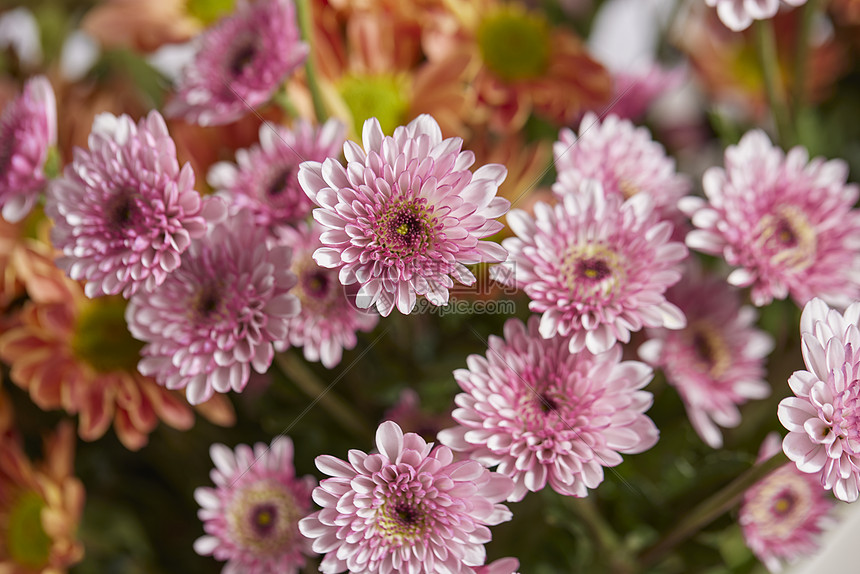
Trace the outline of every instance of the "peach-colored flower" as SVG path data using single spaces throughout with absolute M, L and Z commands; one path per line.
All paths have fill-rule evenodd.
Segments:
M 36 466 L 28 459 L 19 440 L 14 437 L 7 437 L 0 441 L 0 572 L 7 574 L 64 574 L 68 568 L 82 559 L 85 550 L 75 536 L 84 503 L 84 489 L 82 483 L 72 475 L 74 454 L 74 431 L 69 423 L 62 423 L 53 436 L 45 440 L 45 459 Z
M 557 124 L 571 124 L 585 111 L 594 110 L 607 103 L 612 91 L 612 80 L 607 70 L 590 55 L 584 43 L 570 29 L 552 25 L 542 14 L 528 11 L 522 4 L 497 0 L 478 0 L 468 3 L 446 1 L 449 14 L 438 14 L 426 32 L 424 46 L 430 61 L 435 62 L 457 55 L 470 57 L 469 80 L 477 96 L 475 119 L 501 131 L 517 131 L 533 112 Z
M 189 0 L 106 0 L 87 12 L 81 23 L 82 29 L 108 48 L 129 48 L 144 52 L 150 52 L 167 43 L 177 43 L 187 41 L 203 29 L 203 22 L 189 12 Z
M 29 392 L 31 399 L 43 410 L 60 408 L 71 414 L 79 414 L 79 435 L 85 440 L 95 440 L 103 435 L 112 421 L 118 437 L 127 448 L 136 450 L 147 444 L 148 436 L 160 420 L 175 428 L 186 429 L 192 426 L 194 418 L 190 407 L 180 396 L 157 385 L 154 379 L 140 375 L 136 369 L 142 343 L 133 339 L 128 332 L 124 317 L 126 302 L 118 297 L 106 297 L 95 300 L 87 299 L 78 283 L 61 278 L 57 286 L 66 292 L 63 300 L 46 302 L 28 301 L 21 311 L 18 324 L 0 336 L 0 358 L 10 366 L 10 378 L 16 385 Z M 225 405 L 210 409 L 214 419 L 228 423 L 232 422 L 232 414 Z
M 321 0 L 314 4 L 315 40 L 312 56 L 320 74 L 321 89 L 330 112 L 343 121 L 349 128 L 348 138 L 356 139 L 360 136 L 363 122 L 370 117 L 377 117 L 385 134 L 390 134 L 396 126 L 405 124 L 423 113 L 431 114 L 439 124 L 445 137 L 463 135 L 463 115 L 471 108 L 465 74 L 469 59 L 464 55 L 455 55 L 438 62 L 425 61 L 418 42 L 421 29 L 414 12 L 410 14 L 404 9 L 392 10 L 383 6 L 384 2 L 368 2 L 366 10 L 349 10 L 349 19 L 344 22 L 343 15 L 333 6 Z

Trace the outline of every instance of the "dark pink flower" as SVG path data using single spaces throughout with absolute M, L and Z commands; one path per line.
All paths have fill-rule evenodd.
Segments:
M 296 21 L 295 7 L 292 0 L 259 0 L 252 2 L 238 0 L 236 12 L 218 22 L 199 39 L 199 49 L 194 60 L 183 72 L 175 95 L 164 108 L 168 116 L 179 117 L 201 125 L 217 125 L 235 121 L 270 99 L 288 75 L 303 64 L 309 52 L 308 45 L 301 41 Z
M 287 436 L 278 436 L 270 446 L 259 442 L 252 448 L 246 445 L 238 445 L 233 451 L 222 444 L 211 445 L 210 452 L 215 467 L 210 474 L 216 487 L 198 487 L 193 495 L 201 508 L 198 512 L 206 534 L 194 542 L 194 549 L 199 554 L 212 556 L 218 560 L 227 562 L 222 572 L 249 574 L 296 574 L 305 562 L 305 557 L 313 554 L 310 548 L 311 542 L 299 533 L 298 521 L 310 512 L 312 490 L 317 483 L 312 476 L 296 477 L 293 462 L 293 443 Z
M 486 356 L 470 355 L 467 360 L 468 369 L 458 369 L 454 375 L 463 392 L 455 398 L 458 408 L 451 414 L 459 426 L 441 431 L 438 438 L 442 443 L 490 467 L 498 465 L 497 471 L 513 479 L 515 487 L 508 500 L 519 501 L 530 491 L 538 491 L 548 485 L 561 494 L 583 497 L 603 481 L 603 467 L 622 463 L 621 453 L 631 454 L 643 452 L 657 443 L 658 432 L 654 424 L 644 413 L 652 403 L 652 394 L 642 390 L 654 376 L 649 366 L 637 361 L 621 361 L 621 347 L 617 345 L 605 353 L 594 355 L 586 350 L 570 353 L 568 337 L 543 338 L 539 332 L 539 318 L 532 316 L 527 327 L 519 319 L 509 319 L 504 326 L 504 339 L 491 335 Z
M 50 147 L 56 144 L 57 134 L 56 101 L 50 82 L 44 76 L 36 76 L 27 82 L 21 95 L 6 106 L 0 118 L 0 203 L 3 218 L 10 222 L 18 222 L 28 214 L 37 201 L 47 182 L 44 168 Z
M 324 479 L 314 491 L 313 498 L 323 509 L 299 521 L 300 532 L 313 540 L 312 550 L 325 555 L 319 569 L 326 574 L 335 574 L 348 571 L 352 574 L 389 574 L 403 572 L 414 574 L 470 574 L 485 562 L 484 544 L 492 539 L 488 527 L 511 519 L 511 512 L 501 503 L 512 490 L 511 479 L 489 471 L 476 461 L 454 462 L 453 453 L 448 447 L 429 444 L 415 433 L 403 433 L 395 423 L 388 421 L 381 424 L 376 435 L 377 454 L 368 454 L 358 450 L 349 450 L 348 462 L 328 455 L 316 457 L 317 468 L 333 478 Z

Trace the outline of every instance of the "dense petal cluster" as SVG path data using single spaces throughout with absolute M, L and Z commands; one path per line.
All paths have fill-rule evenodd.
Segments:
M 56 99 L 50 83 L 44 76 L 37 76 L 27 82 L 21 94 L 4 108 L 0 121 L 0 203 L 3 218 L 10 222 L 17 222 L 24 218 L 35 204 L 47 181 L 44 169 L 50 147 L 56 144 L 57 134 Z
M 322 162 L 304 162 L 300 169 L 299 180 L 306 193 L 319 208 L 314 210 L 313 217 L 327 229 L 321 236 L 322 247 L 315 252 L 314 259 L 323 267 L 339 269 L 339 281 L 345 285 L 360 284 L 355 303 L 361 308 L 375 307 L 384 317 L 396 306 L 401 313 L 409 314 L 415 305 L 417 295 L 424 295 L 434 305 L 446 305 L 454 278 L 467 285 L 474 283 L 475 277 L 464 265 L 504 260 L 505 252 L 497 243 L 479 240 L 501 231 L 503 225 L 495 219 L 507 211 L 511 203 L 495 195 L 506 174 L 504 166 L 491 163 L 471 172 L 474 154 L 461 150 L 462 138 L 443 138 L 439 126 L 432 117 L 423 114 L 408 124 L 395 129 L 393 136 L 385 136 L 375 117 L 364 123 L 363 148 L 348 140 L 344 146 L 346 166 L 331 158 Z
M 160 114 L 152 111 L 136 124 L 129 116 L 103 113 L 96 117 L 88 142 L 89 150 L 76 149 L 73 162 L 65 167 L 63 176 L 49 185 L 45 210 L 55 223 L 51 233 L 52 242 L 62 253 L 56 264 L 72 278 L 87 281 L 85 292 L 90 297 L 121 292 L 127 299 L 140 288 L 152 290 L 179 266 L 181 255 L 192 241 L 205 233 L 207 219 L 218 216 L 220 202 L 205 202 L 194 188 L 194 174 L 189 164 L 179 168 L 175 145 Z
M 738 515 L 738 520 L 747 544 L 759 560 L 763 562 L 770 572 L 781 572 L 785 562 L 793 562 L 802 557 L 812 555 L 818 548 L 818 538 L 829 524 L 833 522 L 830 512 L 833 508 L 833 502 L 819 486 L 815 477 L 801 472 L 788 463 L 768 475 L 745 493 Z M 780 450 L 778 434 L 774 433 L 767 437 L 760 451 L 759 460 L 767 459 Z
M 684 315 L 676 306 L 666 301 L 663 292 L 681 278 L 680 262 L 688 255 L 683 244 L 669 241 L 674 228 L 670 222 L 658 220 L 650 198 L 644 194 L 637 194 L 624 201 L 617 195 L 606 196 L 598 182 L 589 179 L 578 189 L 562 193 L 561 203 L 551 206 L 539 201 L 534 208 L 534 218 L 522 210 L 510 210 L 507 220 L 517 237 L 505 239 L 502 244 L 510 253 L 505 264 L 492 269 L 494 279 L 523 289 L 531 300 L 528 308 L 541 314 L 540 334 L 545 337 L 570 335 L 570 352 L 577 352 L 584 348 L 594 353 L 606 352 L 616 341 L 629 342 L 631 333 L 646 327 L 684 328 Z
M 832 489 L 836 497 L 849 503 L 857 500 L 860 489 L 860 326 L 860 303 L 854 303 L 842 314 L 830 308 L 820 299 L 812 299 L 804 308 L 801 318 L 802 353 L 807 370 L 796 371 L 787 381 L 796 396 L 783 399 L 778 406 L 779 421 L 790 431 L 783 441 L 784 451 L 801 472 L 819 475 L 821 485 L 826 489 Z
M 236 152 L 236 163 L 220 162 L 211 168 L 208 177 L 209 184 L 220 191 L 229 203 L 239 208 L 249 208 L 254 214 L 256 224 L 268 228 L 273 236 L 281 236 L 284 226 L 293 225 L 310 215 L 313 205 L 298 183 L 299 164 L 304 161 L 323 161 L 338 154 L 344 142 L 344 126 L 336 120 L 330 120 L 317 129 L 304 120 L 298 120 L 291 129 L 265 123 L 260 127 L 259 144 Z
M 223 573 L 262 574 L 296 574 L 305 562 L 305 556 L 311 555 L 311 541 L 299 534 L 298 521 L 310 511 L 312 490 L 317 483 L 312 476 L 296 477 L 293 462 L 293 443 L 289 437 L 279 435 L 271 444 L 239 445 L 233 450 L 222 444 L 213 444 L 209 451 L 215 466 L 210 475 L 216 487 L 198 487 L 193 495 L 201 508 L 198 513 L 206 534 L 195 541 L 194 548 L 197 553 L 226 562 Z
M 675 220 L 680 215 L 676 206 L 679 199 L 690 191 L 690 183 L 686 178 L 676 172 L 674 160 L 668 157 L 662 145 L 652 139 L 647 129 L 643 127 L 636 127 L 630 120 L 622 119 L 613 114 L 600 121 L 594 113 L 587 113 L 581 121 L 578 136 L 568 128 L 563 128 L 553 147 L 559 182 L 553 186 L 553 191 L 560 196 L 580 190 L 584 181 L 590 178 L 599 181 L 607 195 L 617 195 L 626 199 L 637 193 L 643 193 L 649 196 L 661 218 Z
M 309 46 L 300 40 L 293 0 L 260 0 L 252 2 L 239 0 L 237 12 L 225 18 L 203 34 L 195 59 L 183 72 L 174 98 L 168 102 L 165 110 L 168 116 L 179 116 L 189 121 L 203 125 L 225 124 L 236 120 L 268 100 L 278 88 L 287 75 L 303 64 L 309 53 Z
M 705 0 L 708 6 L 716 7 L 719 18 L 727 27 L 734 31 L 740 31 L 749 27 L 754 20 L 762 20 L 772 18 L 778 12 L 780 5 L 780 0 Z M 799 6 L 805 4 L 808 0 L 783 0 L 781 1 L 792 6 Z
M 741 305 L 739 293 L 720 278 L 688 274 L 685 279 L 667 291 L 667 298 L 684 311 L 688 326 L 681 330 L 648 329 L 650 339 L 638 349 L 639 356 L 651 365 L 662 368 L 669 383 L 675 387 L 682 398 L 692 425 L 703 441 L 713 448 L 721 448 L 723 440 L 718 426 L 729 428 L 739 426 L 742 416 L 737 407 L 750 399 L 759 399 L 770 395 L 770 386 L 767 382 L 764 362 L 773 347 L 772 337 L 754 326 L 757 314 L 754 308 Z
M 317 223 L 310 225 L 302 223 L 295 228 L 284 229 L 283 242 L 293 249 L 292 270 L 298 280 L 293 292 L 302 306 L 299 314 L 289 320 L 287 340 L 276 342 L 275 348 L 280 351 L 291 345 L 302 348 L 305 358 L 310 361 L 320 361 L 326 368 L 332 368 L 340 363 L 344 349 L 351 349 L 357 344 L 356 331 L 370 332 L 380 320 L 377 314 L 357 309 L 354 303 L 355 290 L 340 285 L 337 270 L 320 267 L 313 259 L 313 254 L 321 245 L 319 239 L 322 229 Z
M 843 307 L 860 298 L 860 210 L 852 209 L 860 194 L 856 185 L 846 183 L 849 168 L 843 160 L 824 161 L 818 157 L 810 161 L 805 148 L 795 147 L 786 154 L 772 145 L 764 131 L 755 130 L 746 134 L 736 146 L 729 146 L 725 153 L 725 168 L 712 167 L 705 172 L 703 184 L 707 199 L 688 197 L 681 200 L 679 207 L 690 216 L 697 229 L 687 235 L 687 246 L 703 252 L 724 257 L 729 264 L 737 267 L 727 279 L 733 285 L 752 288 L 751 298 L 758 307 L 790 295 L 801 306 L 813 297 L 819 297 L 831 304 Z
M 313 551 L 325 554 L 319 569 L 326 574 L 333 574 L 348 571 L 353 574 L 390 574 L 396 572 L 415 574 L 467 574 L 485 563 L 484 544 L 491 539 L 488 527 L 509 520 L 512 513 L 501 503 L 512 490 L 511 479 L 489 471 L 474 460 L 454 461 L 453 453 L 448 447 L 429 444 L 416 433 L 403 433 L 395 423 L 388 421 L 379 426 L 376 436 L 377 454 L 367 454 L 358 450 L 349 450 L 348 462 L 326 455 L 316 457 L 317 468 L 333 478 L 324 479 L 314 491 L 313 498 L 323 508 L 298 523 L 302 533 L 313 540 Z
M 206 237 L 193 242 L 182 258 L 182 265 L 154 292 L 140 292 L 131 299 L 126 315 L 131 333 L 145 343 L 138 367 L 141 373 L 153 376 L 169 389 L 185 388 L 189 402 L 196 404 L 206 400 L 215 392 L 242 391 L 249 380 L 251 366 L 259 373 L 265 373 L 273 359 L 273 342 L 286 338 L 289 320 L 299 312 L 299 300 L 289 291 L 296 283 L 295 275 L 290 271 L 291 253 L 287 246 L 267 246 L 265 230 L 254 226 L 251 214 L 244 209 L 239 214 L 211 227 Z
M 621 361 L 621 347 L 617 345 L 605 353 L 595 355 L 587 351 L 570 353 L 568 338 L 560 336 L 544 339 L 539 332 L 539 319 L 532 315 L 527 326 L 517 319 L 509 319 L 504 326 L 504 339 L 491 335 L 486 357 L 471 354 L 467 360 L 468 369 L 458 369 L 454 375 L 463 392 L 455 398 L 457 406 L 452 415 L 459 426 L 439 432 L 439 441 L 488 466 L 498 465 L 498 472 L 513 479 L 515 487 L 508 500 L 521 500 L 528 491 L 539 491 L 547 485 L 562 494 L 583 497 L 603 481 L 603 466 L 617 466 L 622 460 L 620 453 L 631 454 L 643 452 L 657 443 L 658 432 L 654 424 L 644 413 L 652 404 L 652 393 L 641 390 L 652 380 L 653 372 L 646 364 L 636 361 Z

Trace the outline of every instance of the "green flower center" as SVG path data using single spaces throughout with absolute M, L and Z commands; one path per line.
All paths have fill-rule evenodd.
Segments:
M 340 80 L 338 87 L 339 92 L 352 115 L 354 133 L 360 135 L 365 120 L 373 117 L 377 118 L 384 134 L 391 134 L 396 127 L 404 124 L 407 117 L 409 103 L 407 98 L 408 88 L 405 78 L 393 75 L 384 74 L 375 76 L 346 76 Z
M 140 356 L 140 351 L 144 344 L 132 337 L 128 330 L 124 315 L 127 301 L 118 296 L 103 297 L 91 302 L 79 315 L 72 343 L 72 348 L 75 355 L 99 372 L 108 372 L 120 370 L 135 372 Z
M 235 0 L 187 0 L 187 12 L 208 26 L 222 17 L 234 11 Z
M 42 527 L 41 511 L 45 506 L 45 501 L 35 492 L 31 491 L 22 495 L 14 504 L 10 510 L 8 517 L 8 531 L 6 543 L 8 554 L 13 562 L 25 567 L 37 569 L 45 565 L 50 557 L 51 545 L 51 540 Z
M 549 26 L 544 18 L 513 8 L 507 7 L 490 14 L 480 23 L 477 32 L 477 40 L 481 56 L 486 67 L 502 80 L 513 81 L 535 78 L 543 75 L 549 64 L 551 47 Z

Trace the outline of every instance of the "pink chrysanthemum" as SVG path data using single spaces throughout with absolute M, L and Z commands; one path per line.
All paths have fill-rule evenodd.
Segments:
M 133 336 L 146 343 L 138 369 L 143 374 L 153 376 L 169 389 L 185 388 L 189 402 L 196 405 L 210 398 L 214 392 L 242 391 L 248 382 L 251 366 L 258 373 L 265 373 L 273 359 L 273 342 L 287 338 L 290 318 L 299 312 L 299 300 L 289 291 L 296 284 L 296 277 L 290 270 L 290 249 L 285 246 L 267 246 L 265 230 L 254 226 L 251 214 L 244 211 L 212 227 L 205 237 L 193 242 L 182 258 L 182 265 L 154 292 L 140 292 L 132 298 L 126 312 L 129 329 Z
M 370 332 L 380 320 L 377 314 L 358 310 L 350 299 L 346 288 L 339 283 L 336 270 L 321 267 L 313 260 L 313 253 L 321 245 L 319 239 L 322 227 L 315 223 L 310 226 L 302 222 L 296 229 L 284 229 L 284 243 L 293 249 L 292 270 L 298 280 L 293 292 L 301 304 L 301 312 L 288 322 L 288 338 L 275 344 L 276 350 L 281 351 L 290 346 L 302 347 L 305 358 L 309 361 L 320 361 L 326 368 L 332 368 L 341 362 L 343 349 L 351 349 L 357 344 L 356 331 Z
M 344 146 L 347 167 L 332 159 L 301 164 L 299 182 L 313 202 L 320 207 L 313 212 L 314 218 L 329 230 L 320 236 L 324 246 L 316 251 L 314 258 L 322 267 L 339 268 L 339 279 L 344 285 L 361 284 L 355 301 L 360 308 L 375 306 L 386 317 L 395 305 L 401 313 L 408 314 L 414 307 L 417 295 L 423 295 L 434 305 L 446 305 L 453 278 L 466 285 L 474 283 L 475 277 L 463 264 L 503 261 L 506 252 L 496 243 L 479 240 L 497 233 L 504 225 L 494 219 L 504 214 L 511 204 L 495 194 L 507 173 L 503 165 L 487 164 L 473 173 L 468 169 L 474 161 L 474 154 L 461 150 L 462 138 L 443 139 L 437 122 L 429 115 L 421 115 L 406 126 L 396 128 L 393 136 L 384 136 L 379 123 L 374 117 L 366 121 L 363 130 L 363 148 L 348 140 Z
M 326 574 L 333 574 L 348 571 L 352 574 L 390 574 L 396 572 L 415 574 L 472 574 L 472 567 L 483 565 L 485 560 L 484 544 L 492 538 L 487 527 L 509 520 L 512 514 L 500 503 L 512 490 L 511 479 L 489 471 L 476 461 L 454 462 L 452 450 L 444 446 L 435 446 L 413 433 L 403 433 L 395 423 L 388 421 L 381 424 L 376 434 L 377 454 L 367 454 L 358 450 L 349 450 L 349 463 L 325 454 L 316 458 L 317 467 L 332 478 L 324 479 L 313 493 L 314 499 L 323 509 L 299 521 L 300 532 L 313 540 L 312 550 L 326 554 L 319 569 Z
M 457 409 L 451 414 L 459 426 L 441 431 L 438 436 L 442 443 L 488 466 L 498 465 L 498 472 L 513 479 L 515 487 L 508 500 L 519 501 L 530 491 L 536 492 L 548 485 L 560 494 L 582 497 L 603 482 L 603 466 L 615 466 L 623 462 L 620 453 L 633 454 L 645 451 L 657 443 L 658 429 L 644 413 L 652 403 L 652 394 L 642 390 L 654 376 L 651 368 L 638 361 L 621 361 L 621 347 L 617 345 L 607 352 L 595 355 L 587 351 L 573 354 L 569 350 L 568 338 L 559 336 L 545 339 L 539 334 L 539 319 L 532 315 L 527 326 L 517 319 L 509 319 L 504 326 L 504 339 L 491 335 L 486 358 L 473 354 L 467 358 L 468 369 L 458 369 L 453 374 L 464 392 L 456 396 Z
M 204 201 L 194 187 L 194 176 L 191 166 L 186 163 L 180 171 L 174 143 L 160 114 L 154 110 L 137 124 L 127 115 L 117 117 L 105 112 L 96 117 L 88 142 L 90 150 L 76 149 L 73 162 L 65 167 L 63 176 L 49 184 L 45 212 L 55 221 L 50 235 L 54 244 L 63 254 L 56 262 L 72 279 L 87 281 L 85 292 L 88 297 L 121 293 L 127 298 L 140 289 L 152 290 L 180 265 L 180 257 L 192 240 L 205 234 L 207 219 L 219 218 L 225 209 L 221 201 Z
M 790 431 L 783 441 L 783 448 L 788 458 L 795 462 L 800 471 L 819 475 L 821 485 L 826 489 L 832 489 L 838 499 L 848 502 L 857 501 L 860 484 L 860 329 L 860 303 L 854 303 L 842 314 L 830 308 L 821 300 L 816 298 L 807 303 L 801 317 L 802 351 L 807 370 L 796 371 L 787 381 L 796 396 L 783 399 L 778 406 L 779 421 Z
M 254 108 L 264 103 L 273 95 L 287 75 L 303 64 L 309 52 L 308 45 L 300 41 L 293 0 L 260 0 L 253 2 L 239 0 L 236 12 L 220 21 L 202 36 L 197 54 L 180 79 L 175 97 L 167 103 L 165 110 L 170 117 L 180 116 L 189 121 L 203 125 L 225 124 L 237 120 Z
M 754 20 L 762 20 L 772 18 L 778 12 L 780 5 L 780 0 L 705 0 L 706 4 L 712 7 L 716 6 L 718 17 L 730 29 L 734 31 L 741 31 L 749 27 Z M 781 0 L 785 3 L 795 7 L 805 4 L 808 0 Z
M 787 464 L 774 471 L 747 491 L 739 511 L 738 520 L 747 544 L 759 560 L 772 572 L 781 572 L 785 562 L 793 562 L 800 558 L 814 553 L 818 548 L 818 538 L 826 527 L 833 521 L 829 514 L 834 504 L 819 487 L 816 478 L 798 471 L 792 464 Z M 763 443 L 759 456 L 759 461 L 767 459 L 779 451 L 779 436 L 773 432 Z
M 692 274 L 667 291 L 667 297 L 683 311 L 687 319 L 687 327 L 679 332 L 662 329 L 649 330 L 650 339 L 637 350 L 641 358 L 653 366 L 662 368 L 669 383 L 676 388 L 682 399 L 693 427 L 705 443 L 714 448 L 721 448 L 723 441 L 719 426 L 727 428 L 736 427 L 741 421 L 741 415 L 737 407 L 750 399 L 759 399 L 770 395 L 770 387 L 765 378 L 764 360 L 774 346 L 770 336 L 754 327 L 757 315 L 755 309 L 749 306 L 742 306 L 738 292 L 719 278 L 707 278 Z
M 686 241 L 688 246 L 703 252 L 724 257 L 728 264 L 739 267 L 729 275 L 728 282 L 739 287 L 752 287 L 751 298 L 755 305 L 762 306 L 790 295 L 801 306 L 813 297 L 819 297 L 834 305 L 846 306 L 860 297 L 860 211 L 852 209 L 860 194 L 855 184 L 846 185 L 848 165 L 842 160 L 823 161 L 820 157 L 809 161 L 805 148 L 795 147 L 787 155 L 773 146 L 764 132 L 756 130 L 745 134 L 737 146 L 729 146 L 725 153 L 725 169 L 713 167 L 705 172 L 703 183 L 708 200 L 692 196 L 681 199 L 679 206 L 699 229 L 689 232 Z
M 686 177 L 676 172 L 674 160 L 667 156 L 663 147 L 652 139 L 647 129 L 643 127 L 637 127 L 630 121 L 611 114 L 601 122 L 595 114 L 588 112 L 580 123 L 580 137 L 568 128 L 563 128 L 560 132 L 558 141 L 553 145 L 558 181 L 552 188 L 558 197 L 581 190 L 583 181 L 590 179 L 599 181 L 607 195 L 616 195 L 625 199 L 639 193 L 647 194 L 651 199 L 661 219 L 679 220 L 680 214 L 676 206 L 679 199 L 690 191 L 690 184 Z
M 248 207 L 254 214 L 256 224 L 268 228 L 274 237 L 281 236 L 285 226 L 293 225 L 309 216 L 313 205 L 298 183 L 299 164 L 305 160 L 320 161 L 338 155 L 344 141 L 344 125 L 335 120 L 330 120 L 319 129 L 302 120 L 298 120 L 292 130 L 266 123 L 261 125 L 259 136 L 260 144 L 236 152 L 236 163 L 221 162 L 213 166 L 209 172 L 208 181 L 213 187 L 220 190 L 228 202 L 240 208 Z
M 293 465 L 293 443 L 287 436 L 278 436 L 270 446 L 263 443 L 256 443 L 253 449 L 246 445 L 238 445 L 234 451 L 222 444 L 212 444 L 210 454 L 215 466 L 210 475 L 216 488 L 198 487 L 193 495 L 202 508 L 197 512 L 207 534 L 195 541 L 194 548 L 199 555 L 210 555 L 218 560 L 227 562 L 222 572 L 249 574 L 296 574 L 304 564 L 306 555 L 312 555 L 311 542 L 299 533 L 298 521 L 310 511 L 312 490 L 317 483 L 312 476 L 296 477 Z
M 605 196 L 599 183 L 589 179 L 577 190 L 564 192 L 560 203 L 550 206 L 542 202 L 534 204 L 535 218 L 516 208 L 508 214 L 508 224 L 517 236 L 503 240 L 502 245 L 511 253 L 506 263 L 490 270 L 495 280 L 524 289 L 531 300 L 528 308 L 542 314 L 539 333 L 546 338 L 570 335 L 570 351 L 575 353 L 587 347 L 593 354 L 607 351 L 616 341 L 629 342 L 631 333 L 646 327 L 684 328 L 684 315 L 676 306 L 666 301 L 663 292 L 682 277 L 680 263 L 688 254 L 683 244 L 669 241 L 673 228 L 669 221 L 659 222 L 650 199 L 646 194 L 636 194 L 624 202 L 618 195 Z
M 6 106 L 0 118 L 0 204 L 3 218 L 14 223 L 24 218 L 35 204 L 47 181 L 44 170 L 50 147 L 56 145 L 57 133 L 56 100 L 50 83 L 44 76 L 36 76 L 27 82 L 21 95 Z

